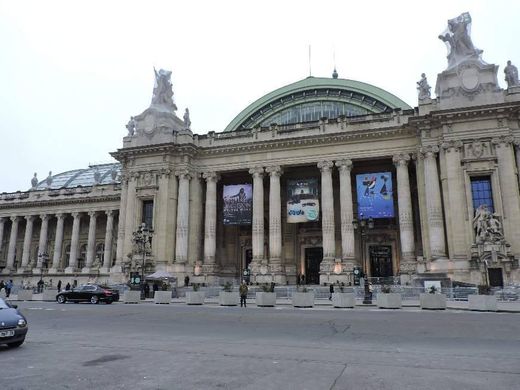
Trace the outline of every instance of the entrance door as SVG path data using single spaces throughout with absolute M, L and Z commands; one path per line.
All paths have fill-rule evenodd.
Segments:
M 503 287 L 503 278 L 502 269 L 500 268 L 488 268 L 489 283 L 491 287 Z
M 305 282 L 308 284 L 319 284 L 319 280 L 320 264 L 323 258 L 323 251 L 322 247 L 315 247 L 311 248 L 305 248 Z
M 370 277 L 379 277 L 381 278 L 393 276 L 392 255 L 392 250 L 391 246 L 369 246 L 370 266 Z

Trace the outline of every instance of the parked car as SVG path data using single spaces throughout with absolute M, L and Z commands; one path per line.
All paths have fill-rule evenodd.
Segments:
M 16 305 L 12 305 L 0 297 L 0 344 L 5 344 L 10 348 L 16 348 L 23 344 L 28 330 L 27 320 L 19 311 Z
M 93 284 L 85 284 L 87 285 L 82 285 L 67 291 L 62 291 L 56 295 L 56 301 L 61 304 L 62 304 L 68 301 L 73 302 L 89 302 L 95 304 L 102 302 L 109 304 L 119 300 L 119 294 L 117 290 L 114 290 L 104 286 Z

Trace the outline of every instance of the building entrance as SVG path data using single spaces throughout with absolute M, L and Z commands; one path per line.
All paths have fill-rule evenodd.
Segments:
M 492 287 L 503 287 L 503 280 L 502 269 L 500 268 L 488 268 L 489 285 Z
M 320 264 L 323 258 L 323 247 L 312 247 L 310 248 L 305 248 L 305 282 L 308 284 L 319 284 L 319 280 Z
M 378 246 L 369 246 L 370 266 L 370 277 L 377 277 L 381 278 L 393 276 L 392 255 L 392 246 L 387 246 L 382 245 Z

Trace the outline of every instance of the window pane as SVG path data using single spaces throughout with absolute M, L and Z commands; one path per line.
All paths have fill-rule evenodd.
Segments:
M 494 211 L 493 197 L 492 194 L 491 180 L 490 176 L 484 176 L 480 177 L 475 177 L 471 178 L 471 183 L 473 206 L 475 211 L 481 204 L 486 204 L 489 210 L 492 214 Z
M 153 227 L 153 200 L 145 200 L 147 201 L 143 201 L 142 220 L 142 222 L 146 224 L 147 228 L 152 229 Z

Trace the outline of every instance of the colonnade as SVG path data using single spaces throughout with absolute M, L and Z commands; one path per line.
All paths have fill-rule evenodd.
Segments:
M 94 264 L 96 256 L 96 233 L 98 228 L 97 219 L 102 214 L 106 214 L 106 222 L 104 242 L 104 252 L 103 263 L 96 267 L 101 272 L 109 272 L 111 265 L 114 228 L 114 220 L 117 210 L 106 210 L 102 211 L 94 211 L 50 214 L 10 216 L 11 226 L 7 251 L 6 264 L 2 272 L 6 274 L 13 273 L 25 273 L 29 272 L 40 273 L 43 268 L 48 268 L 48 273 L 56 273 L 62 271 L 60 266 L 63 254 L 65 219 L 69 216 L 73 218 L 70 245 L 69 261 L 65 266 L 64 272 L 69 274 L 79 272 L 90 273 Z M 77 260 L 79 255 L 80 233 L 81 220 L 88 216 L 89 224 L 85 265 L 80 271 L 77 267 Z M 33 232 L 35 223 L 38 218 L 41 220 L 36 258 L 31 258 L 31 254 L 33 239 Z M 19 229 L 21 220 L 25 220 L 23 247 L 20 257 L 16 252 Z M 56 218 L 56 226 L 54 242 L 49 244 L 49 221 Z M 2 250 L 3 236 L 8 219 L 0 216 L 0 251 Z M 52 244 L 53 252 L 52 258 L 45 258 Z M 15 259 L 21 259 L 20 263 L 15 268 Z

